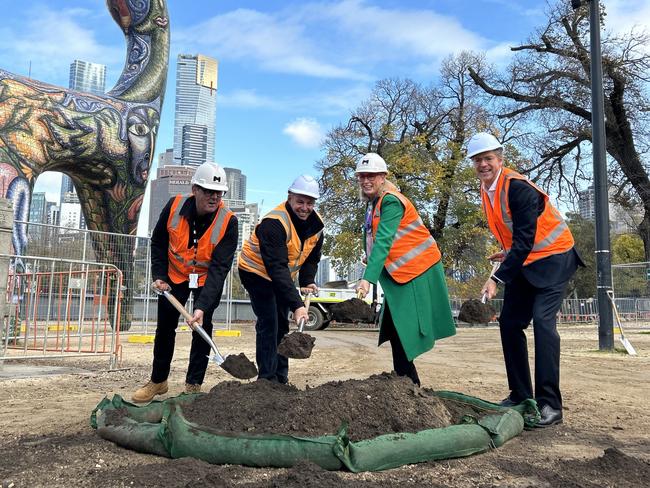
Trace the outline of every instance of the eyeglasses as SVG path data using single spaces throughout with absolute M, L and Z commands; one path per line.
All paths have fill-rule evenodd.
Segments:
M 358 173 L 356 176 L 359 181 L 366 180 L 373 181 L 377 178 L 378 174 L 379 173 Z
M 200 189 L 205 195 L 210 196 L 215 195 L 219 197 L 223 196 L 224 192 L 221 190 L 215 190 L 207 189 L 197 185 Z

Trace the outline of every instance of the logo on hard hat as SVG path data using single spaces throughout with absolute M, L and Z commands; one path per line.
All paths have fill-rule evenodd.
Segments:
M 362 165 L 368 165 L 370 161 L 369 159 L 363 159 L 361 162 Z
M 219 176 L 213 176 L 213 182 L 221 182 L 221 177 Z

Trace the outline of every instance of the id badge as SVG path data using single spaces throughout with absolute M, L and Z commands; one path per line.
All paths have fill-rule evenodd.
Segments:
M 198 288 L 198 279 L 199 275 L 196 273 L 190 273 L 189 276 L 189 288 Z

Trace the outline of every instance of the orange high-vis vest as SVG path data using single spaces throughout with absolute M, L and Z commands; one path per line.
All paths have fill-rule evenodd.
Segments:
M 304 240 L 302 243 L 294 227 L 284 201 L 263 217 L 263 219 L 276 219 L 281 223 L 287 235 L 286 243 L 288 252 L 289 271 L 294 281 L 302 265 L 316 245 L 322 233 L 322 230 Z M 245 270 L 256 274 L 270 281 L 271 279 L 266 269 L 261 256 L 258 237 L 254 231 L 248 240 L 245 241 L 238 259 L 238 267 Z M 316 213 L 317 218 L 322 221 L 319 215 Z
M 557 209 L 550 203 L 548 195 L 541 189 L 524 176 L 510 169 L 503 167 L 497 183 L 494 200 L 494 204 L 492 205 L 486 192 L 481 184 L 482 205 L 490 228 L 493 234 L 500 243 L 506 254 L 512 246 L 513 234 L 513 224 L 508 199 L 508 192 L 511 180 L 516 179 L 525 181 L 532 186 L 543 195 L 545 203 L 544 209 L 537 219 L 537 226 L 533 248 L 523 264 L 526 265 L 554 254 L 559 254 L 569 251 L 574 245 L 574 240 L 568 226 Z
M 224 236 L 233 212 L 220 202 L 216 215 L 209 227 L 198 241 L 196 247 L 188 248 L 190 225 L 187 219 L 180 214 L 182 208 L 189 196 L 177 195 L 172 204 L 167 224 L 167 228 L 169 236 L 168 257 L 168 274 L 171 281 L 176 284 L 188 281 L 190 273 L 197 273 L 199 286 L 204 286 L 213 250 Z
M 441 254 L 436 242 L 424 224 L 412 203 L 400 193 L 395 191 L 386 191 L 380 197 L 374 208 L 372 216 L 372 234 L 374 240 L 379 225 L 382 200 L 386 194 L 391 194 L 398 198 L 404 207 L 404 212 L 395 235 L 384 266 L 393 279 L 399 283 L 405 283 L 422 274 L 441 259 Z

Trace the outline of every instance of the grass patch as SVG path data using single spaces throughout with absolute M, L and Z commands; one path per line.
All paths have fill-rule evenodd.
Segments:
M 610 354 L 618 354 L 627 355 L 627 351 L 622 347 L 616 347 L 612 350 L 589 350 L 587 351 L 591 353 Z

